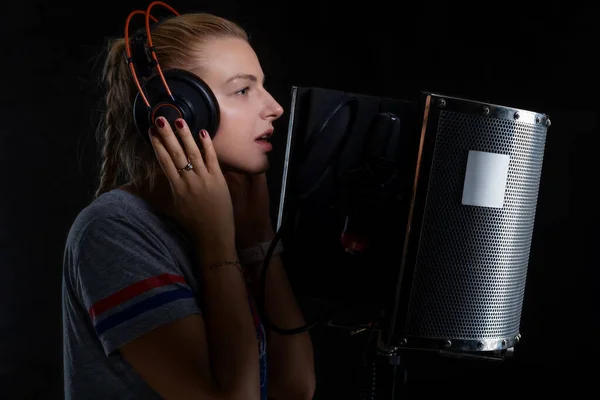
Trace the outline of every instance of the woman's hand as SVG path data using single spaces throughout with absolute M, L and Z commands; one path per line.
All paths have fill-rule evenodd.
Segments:
M 216 245 L 231 247 L 235 246 L 235 230 L 231 197 L 221 169 L 210 137 L 206 131 L 201 132 L 201 145 L 204 151 L 203 156 L 183 118 L 174 122 L 178 129 L 176 135 L 165 118 L 159 117 L 156 122 L 156 126 L 150 129 L 151 142 L 163 171 L 170 182 L 172 192 L 174 211 L 176 216 L 188 231 L 199 239 L 203 246 L 209 248 Z M 181 144 L 177 137 L 181 138 Z M 190 168 L 185 167 L 190 164 Z
M 237 248 L 242 249 L 254 245 L 258 243 L 273 240 L 274 234 L 270 216 L 270 205 L 266 174 L 264 173 L 253 175 L 226 171 L 224 175 L 229 188 L 233 206 L 235 229 L 235 239 Z

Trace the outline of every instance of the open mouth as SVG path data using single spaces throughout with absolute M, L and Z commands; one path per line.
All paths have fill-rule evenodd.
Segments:
M 273 131 L 271 130 L 269 130 L 262 135 L 256 138 L 255 141 L 267 142 L 270 141 Z
M 272 145 L 270 141 L 272 135 L 272 131 L 267 131 L 267 132 L 260 136 L 255 139 L 256 144 L 259 146 L 265 151 L 271 151 L 272 149 Z

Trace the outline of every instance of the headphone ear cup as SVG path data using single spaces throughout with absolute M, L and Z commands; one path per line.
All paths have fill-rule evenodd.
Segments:
M 212 139 L 218 129 L 220 121 L 220 110 L 216 97 L 208 85 L 201 78 L 187 71 L 175 69 L 170 69 L 162 73 L 173 96 L 173 99 L 169 96 L 160 76 L 155 76 L 149 79 L 143 86 L 144 92 L 152 107 L 149 111 L 139 92 L 134 100 L 133 109 L 135 126 L 146 142 L 150 143 L 148 132 L 149 128 L 154 125 L 154 121 L 160 116 L 165 117 L 173 128 L 175 119 L 184 118 L 189 127 L 196 142 L 200 144 L 199 133 L 202 129 L 207 130 Z

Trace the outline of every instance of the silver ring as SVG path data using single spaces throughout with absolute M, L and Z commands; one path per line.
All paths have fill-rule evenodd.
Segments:
M 188 164 L 184 167 L 180 169 L 178 169 L 178 172 L 188 171 L 193 169 L 193 165 L 192 164 L 188 162 Z

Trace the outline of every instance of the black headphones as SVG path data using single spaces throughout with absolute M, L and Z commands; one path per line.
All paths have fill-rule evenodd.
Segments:
M 209 86 L 201 79 L 193 73 L 178 69 L 168 69 L 163 72 L 161 68 L 152 43 L 151 31 L 167 19 L 179 16 L 178 12 L 168 5 L 159 1 L 154 1 L 148 7 L 146 11 L 137 10 L 130 13 L 125 25 L 126 60 L 138 89 L 133 106 L 133 115 L 136 129 L 149 144 L 149 130 L 159 116 L 165 117 L 173 129 L 174 121 L 178 118 L 183 118 L 187 123 L 196 142 L 200 144 L 199 137 L 200 129 L 206 129 L 212 139 L 219 126 L 220 109 L 216 98 Z M 129 27 L 131 18 L 138 14 L 144 15 L 146 20 L 145 29 L 139 31 L 129 38 Z M 158 21 L 149 13 L 155 5 L 162 5 L 175 15 Z M 142 87 L 138 77 L 149 78 L 155 68 L 158 74 L 147 80 Z M 155 21 L 154 25 L 150 26 L 150 20 Z

